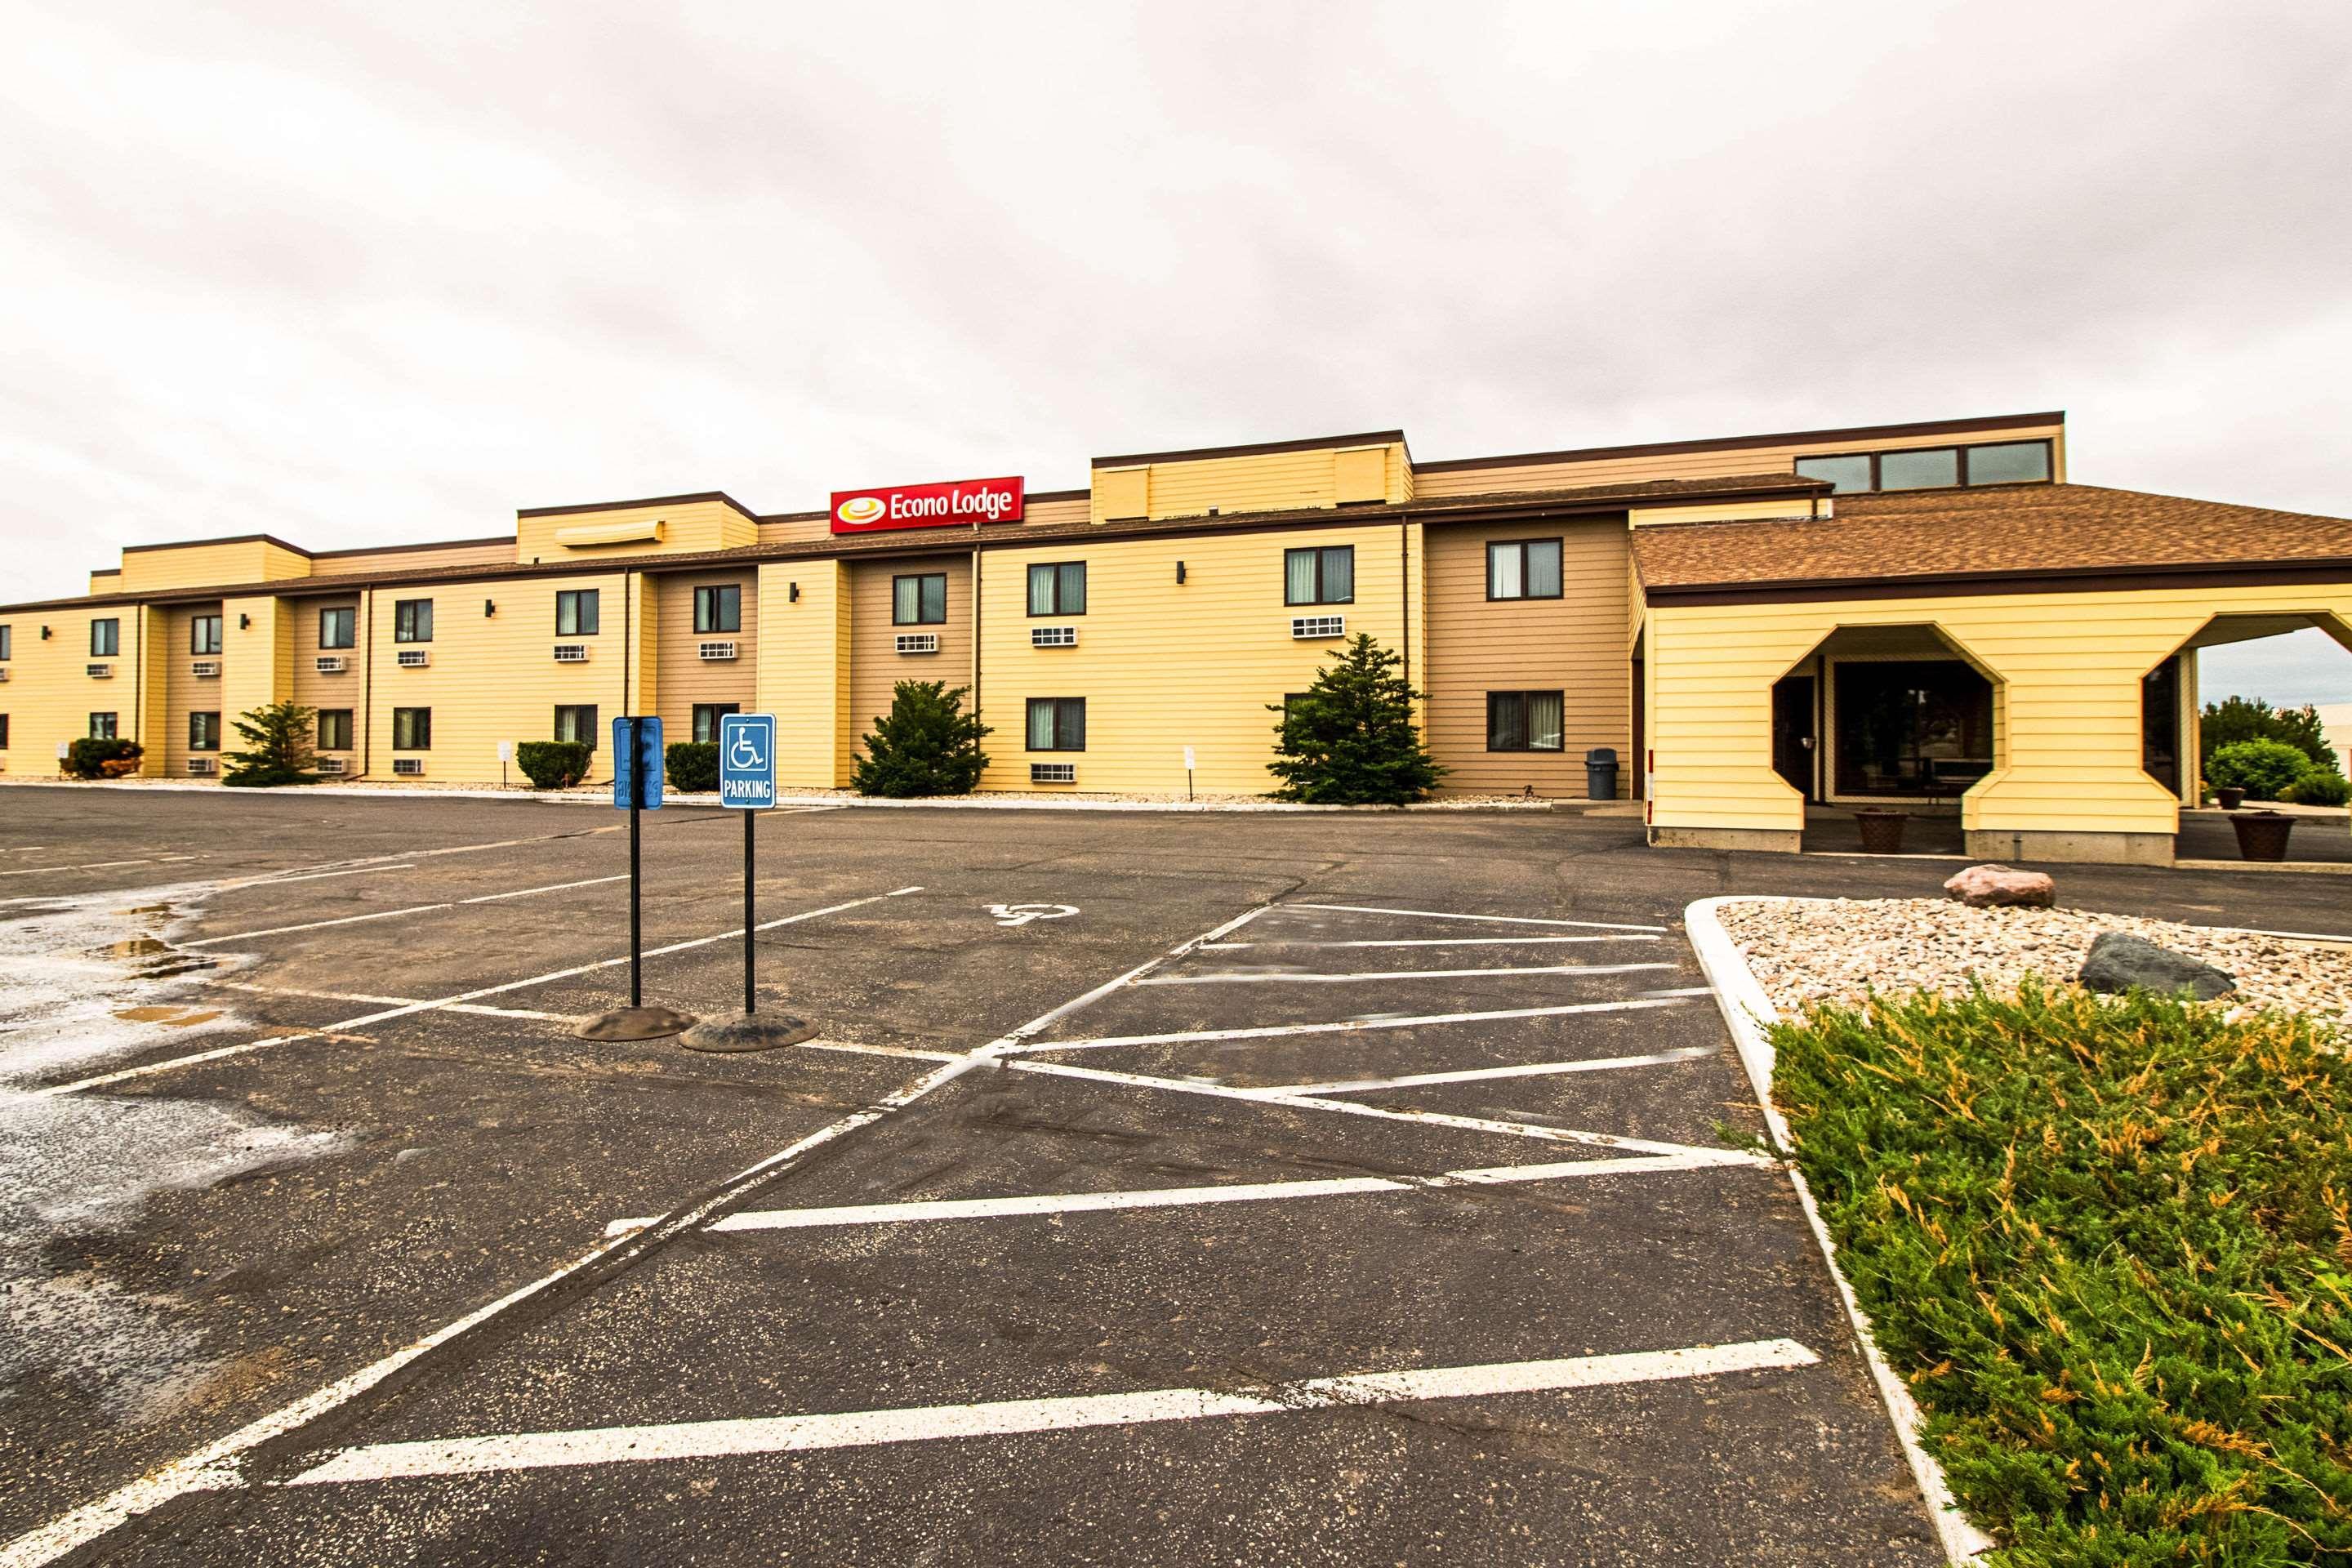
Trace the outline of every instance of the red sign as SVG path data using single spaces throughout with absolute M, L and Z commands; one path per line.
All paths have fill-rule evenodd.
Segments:
M 1020 521 L 1024 514 L 1024 479 L 1015 477 L 833 492 L 831 499 L 831 531 L 835 535 L 903 529 L 968 525 Z

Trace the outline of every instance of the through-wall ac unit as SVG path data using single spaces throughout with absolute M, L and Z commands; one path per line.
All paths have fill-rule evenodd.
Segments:
M 10 671 L 5 666 L 0 666 L 0 682 L 6 682 L 10 678 Z
M 396 652 L 396 663 L 399 668 L 418 668 L 428 667 L 430 661 L 430 650 L 419 649 L 401 649 Z
M 397 776 L 423 776 L 425 770 L 425 759 L 418 757 L 394 757 L 393 766 L 394 773 Z
M 1030 767 L 1030 781 L 1034 784 L 1074 784 L 1076 780 L 1076 764 L 1071 763 L 1031 763 Z
M 1345 619 L 1343 616 L 1295 616 L 1291 622 L 1291 634 L 1294 639 L 1314 639 L 1344 637 Z
M 1077 627 L 1071 626 L 1041 626 L 1032 627 L 1032 647 L 1040 648 L 1075 647 L 1077 640 Z
M 341 757 L 321 756 L 315 759 L 315 770 L 322 775 L 343 775 L 347 771 L 347 761 Z
M 320 674 L 338 674 L 345 672 L 348 667 L 346 658 L 340 656 L 319 656 L 315 661 L 316 671 Z
M 218 678 L 222 672 L 222 662 L 215 660 L 200 660 L 192 662 L 191 672 L 194 678 Z
M 705 641 L 698 644 L 698 658 L 705 661 L 730 661 L 738 658 L 738 644 L 733 641 Z
M 939 635 L 934 633 L 897 634 L 896 640 L 896 651 L 899 654 L 936 654 L 939 650 Z
M 86 666 L 86 674 L 89 679 L 111 679 L 113 674 L 111 664 L 93 663 Z
M 554 661 L 573 663 L 589 661 L 589 647 L 583 643 L 554 644 L 553 652 Z
M 188 773 L 193 776 L 207 776 L 215 774 L 217 770 L 217 763 L 215 759 L 208 757 L 189 757 L 186 765 Z

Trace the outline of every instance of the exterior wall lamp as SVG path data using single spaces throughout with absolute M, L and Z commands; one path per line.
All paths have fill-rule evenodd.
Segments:
M 493 600 L 486 598 L 484 604 L 484 613 L 486 618 L 494 617 L 496 613 L 496 605 Z
M 250 629 L 251 623 L 249 614 L 241 613 L 239 619 L 239 630 Z
M 793 582 L 788 584 L 788 603 L 797 603 L 800 597 L 800 587 L 796 582 Z
M 1186 566 L 1184 561 L 1179 560 L 1176 563 L 1176 581 L 1179 585 L 1183 584 L 1186 581 Z
M 42 625 L 39 634 L 41 640 L 49 640 L 51 637 L 51 628 L 47 625 Z

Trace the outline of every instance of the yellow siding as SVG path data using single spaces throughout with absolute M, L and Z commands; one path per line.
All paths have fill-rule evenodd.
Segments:
M 354 594 L 290 601 L 292 637 L 292 699 L 304 706 L 321 710 L 352 710 L 352 747 L 320 752 L 344 760 L 349 775 L 359 773 L 362 764 L 359 748 L 366 731 L 362 708 L 369 684 L 367 663 L 370 648 L 367 595 Z M 355 647 L 325 650 L 320 647 L 320 612 L 331 607 L 354 610 Z M 316 662 L 322 654 L 344 658 L 347 668 L 340 674 L 320 674 Z
M 1094 470 L 1091 516 L 1094 521 L 1137 519 L 1151 515 L 1150 469 L 1148 465 Z
M 168 739 L 169 710 L 168 693 L 171 645 L 166 626 L 167 613 L 160 608 L 143 607 L 124 612 L 125 647 L 131 647 L 134 635 L 140 665 L 135 701 L 140 712 L 123 716 L 133 736 L 145 747 L 141 771 L 143 776 L 161 776 L 168 763 L 164 743 Z
M 749 563 L 738 570 L 666 575 L 654 579 L 656 632 L 648 642 L 656 656 L 656 697 L 667 738 L 677 741 L 692 740 L 692 712 L 696 704 L 734 702 L 745 712 L 756 711 L 760 572 Z M 732 584 L 740 589 L 740 626 L 739 631 L 701 633 L 693 628 L 696 588 Z M 739 655 L 731 661 L 706 661 L 699 657 L 699 646 L 708 642 L 734 642 Z
M 119 585 L 121 592 L 139 594 L 179 588 L 252 584 L 306 576 L 311 572 L 310 557 L 268 541 L 253 540 L 124 551 Z
M 1182 793 L 1182 749 L 1197 752 L 1197 788 L 1213 793 L 1264 793 L 1276 782 L 1267 772 L 1277 719 L 1266 707 L 1306 687 L 1339 643 L 1292 639 L 1292 616 L 1322 613 L 1344 614 L 1349 633 L 1368 632 L 1394 651 L 1405 631 L 1403 531 L 1391 525 L 1059 544 L 986 554 L 980 594 L 983 719 L 994 727 L 982 788 L 1026 790 L 1031 761 L 1076 763 L 1078 792 Z M 1309 545 L 1355 545 L 1355 602 L 1338 606 L 1285 606 L 1283 550 Z M 1087 700 L 1087 750 L 1080 753 L 1025 752 L 1025 702 L 1031 697 L 1082 697 Z M 1088 606 L 1084 617 L 1029 617 L 1026 607 L 1027 565 L 1076 559 L 1088 565 Z M 1038 649 L 1030 645 L 1032 626 L 1077 626 L 1076 647 Z M 1187 563 L 1186 584 L 1173 581 L 1179 559 Z
M 849 567 L 852 654 L 849 666 L 849 701 L 843 738 L 843 777 L 863 750 L 862 742 L 877 718 L 889 710 L 898 681 L 943 681 L 950 688 L 971 686 L 972 679 L 973 635 L 972 557 L 966 552 L 879 563 L 862 563 Z M 948 577 L 945 625 L 898 626 L 892 620 L 892 581 L 896 576 L 942 574 Z M 899 634 L 938 634 L 940 650 L 934 654 L 899 654 L 895 649 Z M 1000 571 L 999 557 L 992 552 L 987 570 Z
M 777 718 L 780 782 L 791 788 L 835 788 L 845 784 L 842 738 L 848 729 L 851 592 L 848 569 L 837 560 L 765 563 L 759 570 L 759 595 L 763 610 L 756 663 L 756 709 Z
M 8 613 L 13 648 L 8 680 L 0 686 L 0 710 L 12 718 L 7 772 L 45 777 L 57 772 L 56 746 L 87 735 L 91 711 L 115 711 L 121 737 L 146 741 L 158 706 L 152 691 L 155 616 L 134 606 L 110 606 L 86 611 L 39 610 Z M 113 618 L 120 623 L 120 652 L 111 659 L 93 660 L 89 651 L 91 622 Z M 112 677 L 103 679 L 89 679 L 85 668 L 95 661 L 110 665 Z M 39 635 L 45 626 L 52 634 L 46 641 Z
M 193 672 L 198 658 L 191 649 L 193 623 L 199 616 L 226 613 L 223 603 L 216 601 L 207 605 L 176 605 L 152 612 L 151 687 L 163 694 L 161 711 L 144 727 L 152 737 L 145 773 L 175 779 L 187 777 L 187 759 L 194 754 L 189 745 L 189 713 L 195 711 L 217 711 L 223 715 L 223 745 L 216 757 L 229 748 L 228 720 L 241 710 L 228 704 L 227 649 L 236 646 L 225 619 L 222 656 L 203 656 L 224 666 L 223 676 L 198 678 Z
M 1050 500 L 1028 500 L 1024 505 L 1024 525 L 1088 521 L 1090 515 L 1089 499 L 1085 494 L 1071 499 Z
M 426 547 L 389 547 L 380 550 L 359 550 L 320 553 L 313 559 L 312 574 L 321 577 L 436 571 L 452 568 L 505 565 L 516 562 L 516 540 L 508 537 L 478 542 L 460 542 Z
M 1775 519 L 1803 519 L 1818 515 L 1832 515 L 1830 499 L 1822 498 L 1817 506 L 1811 499 L 1760 499 L 1751 501 L 1693 507 L 1658 507 L 1633 509 L 1628 515 L 1632 526 Z
M 714 500 L 644 507 L 625 507 L 519 517 L 515 559 L 526 563 L 575 561 L 590 564 L 635 558 L 743 547 L 758 542 L 758 524 L 725 502 Z M 570 546 L 558 542 L 558 534 L 566 530 L 612 525 L 635 525 L 659 522 L 661 538 L 602 546 Z
M 1791 472 L 1797 457 L 2052 438 L 2053 479 L 2065 479 L 2063 426 L 2053 426 L 1843 441 L 1760 444 L 1738 447 L 1452 469 L 1418 469 L 1412 479 L 1421 500 L 1532 489 Z
M 225 752 L 236 717 L 293 695 L 296 602 L 274 597 L 230 598 L 223 603 L 223 676 L 199 683 L 208 689 L 199 706 L 209 708 L 216 701 L 223 717 Z M 185 775 L 186 718 L 175 706 L 172 721 L 176 752 L 169 768 L 174 776 Z M 173 659 L 183 667 L 189 659 L 185 626 L 174 619 Z
M 800 545 L 821 543 L 830 537 L 830 519 L 828 513 L 820 512 L 804 516 L 782 517 L 761 520 L 756 526 L 756 542 L 762 546 Z
M 121 587 L 121 573 L 119 569 L 93 570 L 89 574 L 89 592 L 93 595 L 113 593 Z
M 1164 462 L 1094 471 L 1092 517 L 1095 521 L 1141 516 L 1159 518 L 1201 515 L 1213 507 L 1229 513 L 1337 506 L 1343 501 L 1410 500 L 1414 483 L 1402 442 L 1370 447 L 1319 447 Z

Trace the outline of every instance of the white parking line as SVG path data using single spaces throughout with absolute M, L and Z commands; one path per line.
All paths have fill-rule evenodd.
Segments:
M 456 900 L 461 904 L 471 905 L 551 892 L 605 884 L 627 879 L 627 872 L 564 883 L 513 890 Z
M 70 872 L 128 867 L 154 863 L 154 857 L 107 862 L 89 863 L 66 866 L 32 867 L 0 872 L 0 877 L 16 877 L 54 872 Z M 188 858 L 191 857 L 176 857 L 173 858 Z
M 1397 915 L 1433 919 L 1664 933 L 1670 928 L 1660 926 L 1527 917 L 1511 917 L 1382 907 L 1353 906 L 1325 903 L 1289 903 L 1281 908 L 1360 913 Z
M 452 903 L 442 902 L 376 911 L 351 916 L 257 930 L 177 942 L 173 945 L 184 948 L 203 948 L 232 942 L 347 925 L 444 910 L 453 907 Z
M 1248 1091 L 1271 1097 L 1372 1091 L 1432 1085 L 1609 1070 L 1662 1065 L 1712 1057 L 1717 1053 L 1710 1047 L 1685 1047 L 1650 1054 L 1427 1073 L 1377 1079 L 1362 1079 L 1293 1085 Z
M 226 892 L 307 880 L 412 869 L 415 868 L 413 863 L 351 867 L 339 869 L 316 871 L 271 878 L 266 880 L 242 882 L 222 889 Z
M 963 1437 L 1014 1435 L 1249 1415 L 1268 1415 L 1436 1399 L 1479 1397 L 1699 1378 L 1817 1365 L 1819 1355 L 1792 1340 L 1780 1339 L 1664 1351 L 1341 1375 L 1273 1385 L 1261 1395 L 1201 1388 L 1171 1388 L 1122 1394 L 392 1443 L 349 1448 L 292 1479 L 294 1486 L 625 1462 L 643 1462 L 803 1451 Z
M 1408 939 L 1340 940 L 1261 938 L 1251 941 L 1204 944 L 1199 952 L 1227 952 L 1263 947 L 1327 949 L 1408 948 L 1487 945 L 1517 946 L 1523 945 L 1629 942 L 1657 942 L 1664 939 L 1657 934 L 1619 934 L 1540 935 Z
M 1639 1010 L 1678 1005 L 1683 992 L 1669 994 L 1601 1002 L 1440 1015 L 1369 1017 L 1347 1021 L 1038 1042 L 1012 1047 L 1023 1053 L 1150 1045 L 1280 1037 L 1292 1036 L 1427 1026 L 1448 1024 Z
M 1224 984 L 1322 984 L 1514 975 L 1563 974 L 1611 974 L 1675 968 L 1671 962 L 1605 965 L 1566 965 L 1357 973 L 1223 972 L 1203 974 L 1157 976 L 1138 983 L 1148 986 Z

